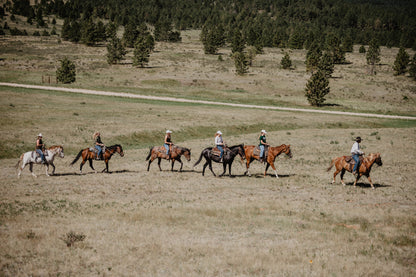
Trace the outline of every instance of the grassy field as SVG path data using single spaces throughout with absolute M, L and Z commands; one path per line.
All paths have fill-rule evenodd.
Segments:
M 0 168 L 0 276 L 364 276 L 414 276 L 416 272 L 416 180 L 415 176 L 416 128 L 414 121 L 378 119 L 343 116 L 271 111 L 90 96 L 69 93 L 0 87 L 0 134 L 2 138 Z M 305 51 L 290 52 L 295 66 L 290 72 L 279 68 L 281 49 L 266 49 L 264 55 L 259 55 L 246 78 L 235 76 L 227 49 L 221 50 L 225 61 L 220 63 L 217 56 L 204 56 L 195 31 L 184 32 L 182 44 L 157 44 L 157 51 L 152 55 L 149 69 L 135 69 L 128 63 L 110 67 L 105 62 L 103 47 L 89 48 L 64 42 L 58 43 L 56 38 L 1 38 L 0 81 L 41 84 L 42 75 L 54 75 L 58 59 L 66 55 L 77 63 L 77 82 L 67 87 L 75 87 L 244 103 L 308 107 L 302 93 L 307 79 L 303 62 Z M 376 76 L 366 76 L 363 56 L 353 52 L 346 57 L 353 63 L 337 67 L 331 86 L 327 109 L 416 115 L 414 100 L 414 84 L 406 77 L 394 77 L 390 69 L 397 49 L 382 49 L 382 63 Z M 268 129 L 268 142 L 274 145 L 291 144 L 293 159 L 280 155 L 275 163 L 281 178 L 263 177 L 264 166 L 255 161 L 250 168 L 253 177 L 244 176 L 245 166 L 236 161 L 233 166 L 233 177 L 216 178 L 209 172 L 201 177 L 202 163 L 193 170 L 193 165 L 204 147 L 212 146 L 214 134 L 220 128 L 228 144 L 256 144 L 259 130 Z M 381 152 L 383 167 L 374 167 L 371 176 L 377 188 L 372 191 L 366 179 L 361 179 L 357 187 L 352 187 L 352 174 L 346 174 L 347 186 L 331 184 L 332 172 L 326 172 L 332 158 L 348 154 L 354 137 L 363 136 L 362 147 L 366 153 Z M 32 150 L 36 136 L 41 131 L 47 145 L 64 144 L 66 157 L 56 160 L 57 176 L 45 177 L 44 168 L 34 166 L 37 178 L 31 177 L 27 167 L 19 180 L 14 166 L 22 152 Z M 79 164 L 68 166 L 79 150 L 92 145 L 92 133 L 99 129 L 106 145 L 121 143 L 126 156 L 114 156 L 110 162 L 110 174 L 96 174 L 86 165 L 82 176 L 78 174 Z M 192 162 L 185 162 L 184 172 L 170 172 L 168 161 L 162 161 L 162 173 L 153 163 L 148 173 L 145 158 L 151 145 L 161 145 L 165 129 L 173 130 L 173 142 L 192 149 Z M 105 168 L 103 162 L 93 162 L 98 170 Z M 223 169 L 216 164 L 213 169 L 218 173 Z

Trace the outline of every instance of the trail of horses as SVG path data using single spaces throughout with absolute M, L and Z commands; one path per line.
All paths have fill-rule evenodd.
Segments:
M 69 92 L 84 94 L 120 97 L 140 99 L 162 101 L 172 102 L 189 103 L 226 106 L 248 108 L 287 111 L 296 112 L 317 113 L 337 115 L 355 116 L 364 117 L 369 117 L 391 119 L 416 120 L 416 117 L 410 116 L 388 115 L 379 114 L 361 113 L 335 111 L 319 110 L 298 108 L 294 108 L 274 106 L 253 105 L 221 102 L 200 100 L 194 100 L 182 98 L 166 97 L 155 96 L 135 94 L 127 93 L 104 91 L 91 90 L 87 89 L 68 88 L 45 86 L 0 82 L 0 86 L 17 87 L 22 88 Z

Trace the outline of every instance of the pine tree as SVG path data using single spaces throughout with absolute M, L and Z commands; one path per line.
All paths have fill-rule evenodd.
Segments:
M 409 72 L 410 76 L 416 81 L 416 54 L 414 54 L 414 55 L 411 62 L 410 61 Z
M 232 54 L 232 58 L 233 58 L 235 64 L 236 72 L 239 75 L 243 75 L 248 72 L 248 64 L 249 62 L 246 56 L 243 52 L 236 52 Z
M 341 45 L 341 41 L 338 36 L 337 36 L 333 34 L 329 34 L 326 38 L 326 47 L 327 49 L 331 54 L 333 58 L 333 63 L 336 64 L 341 64 L 345 63 L 346 59 L 345 58 L 345 52 L 342 46 Z
M 325 76 L 328 78 L 330 78 L 334 70 L 334 66 L 333 59 L 331 55 L 325 52 L 322 56 L 318 64 L 317 69 L 320 71 L 324 72 Z
M 361 45 L 359 49 L 359 53 L 366 53 L 366 50 L 364 45 Z
M 133 66 L 139 66 L 143 68 L 146 64 L 147 65 L 149 61 L 150 51 L 147 45 L 146 46 L 145 38 L 143 37 L 139 37 L 136 42 L 135 45 L 133 55 Z
M 119 62 L 123 59 L 126 54 L 126 50 L 124 46 L 119 38 L 115 36 L 113 36 L 110 41 L 107 45 L 107 62 L 110 64 L 115 64 Z
M 245 47 L 245 42 L 240 31 L 237 29 L 234 30 L 232 41 L 231 44 L 231 49 L 232 53 L 241 53 L 244 51 Z
M 395 75 L 404 75 L 407 71 L 407 67 L 410 61 L 410 58 L 408 54 L 403 47 L 400 47 L 399 51 L 396 57 L 396 59 L 394 63 L 393 70 L 395 71 Z
M 66 84 L 69 83 L 75 82 L 76 78 L 76 74 L 75 65 L 72 61 L 69 60 L 65 57 L 62 61 L 61 59 L 61 64 L 59 68 L 58 68 L 56 72 L 56 76 L 58 81 Z
M 288 53 L 286 52 L 281 61 L 281 65 L 283 69 L 290 69 L 292 65 L 292 62 Z
M 316 45 L 311 45 L 311 47 L 308 51 L 306 55 L 306 59 L 305 62 L 306 66 L 306 70 L 307 72 L 311 72 L 313 73 L 316 69 L 317 68 L 320 61 L 321 60 L 322 52 L 319 46 L 315 44 Z
M 367 63 L 370 67 L 370 74 L 373 75 L 375 74 L 375 65 L 380 62 L 380 48 L 377 41 L 374 39 L 372 39 L 369 46 L 368 50 L 366 54 Z
M 319 70 L 315 73 L 314 73 L 308 81 L 306 85 L 305 92 L 305 96 L 306 96 L 309 103 L 313 106 L 322 106 L 325 101 L 325 97 L 330 91 L 328 78 L 326 78 L 325 73 Z

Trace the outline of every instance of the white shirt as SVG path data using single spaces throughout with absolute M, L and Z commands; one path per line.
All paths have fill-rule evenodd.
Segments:
M 351 150 L 351 154 L 363 154 L 363 153 L 360 149 L 359 143 L 357 142 L 355 142 L 352 147 Z
M 222 147 L 223 141 L 222 136 L 216 136 L 215 139 L 215 144 L 217 145 L 221 145 Z

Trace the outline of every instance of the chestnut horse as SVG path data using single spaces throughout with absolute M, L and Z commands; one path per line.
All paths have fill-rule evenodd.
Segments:
M 281 153 L 285 153 L 290 158 L 292 158 L 292 154 L 291 152 L 290 145 L 288 145 L 282 144 L 282 145 L 275 147 L 268 147 L 268 153 L 266 161 L 267 163 L 264 173 L 264 176 L 266 176 L 266 173 L 270 165 L 272 167 L 275 173 L 277 179 L 279 177 L 278 176 L 276 168 L 274 164 L 275 158 L 281 154 Z M 249 169 L 250 163 L 254 160 L 260 160 L 259 156 L 255 155 L 254 156 L 254 151 L 256 147 L 257 146 L 251 145 L 248 145 L 244 146 L 246 162 L 246 167 L 247 169 L 245 173 L 246 176 L 247 172 L 250 177 L 252 175 L 249 173 Z
M 206 148 L 202 151 L 198 160 L 194 165 L 195 168 L 198 164 L 199 164 L 203 157 L 204 157 L 206 161 L 203 167 L 202 175 L 204 176 L 205 170 L 208 165 L 210 167 L 209 168 L 215 177 L 216 175 L 212 168 L 212 161 L 216 162 L 217 163 L 223 163 L 223 173 L 218 176 L 222 176 L 225 174 L 227 165 L 228 165 L 229 169 L 229 175 L 231 178 L 231 167 L 235 157 L 239 154 L 242 161 L 244 157 L 244 144 L 239 144 L 241 145 L 237 145 L 229 147 L 228 146 L 228 150 L 225 150 L 223 156 L 223 160 L 221 161 L 220 157 L 212 152 L 213 147 Z
M 353 185 L 356 186 L 357 181 L 359 180 L 362 175 L 366 176 L 371 185 L 372 189 L 374 188 L 372 181 L 370 177 L 370 172 L 373 165 L 375 163 L 380 166 L 382 166 L 382 162 L 381 158 L 380 153 L 371 153 L 366 157 L 364 157 L 363 161 L 360 165 L 359 172 L 356 176 L 355 181 Z M 333 175 L 333 179 L 332 184 L 335 183 L 335 179 L 338 173 L 341 172 L 341 183 L 345 186 L 343 178 L 345 171 L 352 172 L 352 165 L 344 159 L 349 158 L 349 156 L 342 156 L 333 159 L 330 165 L 327 170 L 328 172 L 335 165 L 336 170 Z
M 80 165 L 80 174 L 82 174 L 82 168 L 84 164 L 85 164 L 88 159 L 89 163 L 89 164 L 92 170 L 96 171 L 93 166 L 92 162 L 95 157 L 96 157 L 96 153 L 92 151 L 90 151 L 90 148 L 86 148 L 81 150 L 80 151 L 76 157 L 71 163 L 70 165 L 72 165 L 76 163 L 81 156 L 82 156 L 82 161 Z M 102 172 L 106 171 L 109 174 L 108 163 L 114 153 L 119 153 L 122 158 L 124 155 L 123 150 L 121 145 L 117 144 L 105 148 L 105 150 L 103 154 L 102 153 L 104 160 L 106 167 L 107 168 L 104 168 Z
M 174 145 L 171 148 L 170 155 L 171 161 L 172 159 L 171 171 L 173 171 L 173 169 L 175 161 L 179 161 L 181 164 L 179 171 L 182 171 L 183 163 L 181 160 L 181 156 L 184 155 L 188 162 L 189 161 L 191 160 L 191 150 L 187 148 Z M 149 159 L 147 171 L 149 171 L 150 167 L 150 165 L 157 157 L 158 161 L 158 165 L 161 172 L 162 170 L 160 166 L 161 160 L 162 159 L 169 159 L 168 155 L 166 155 L 166 150 L 164 146 L 161 146 L 157 147 L 153 147 L 151 148 L 147 157 L 146 160 L 147 162 Z

